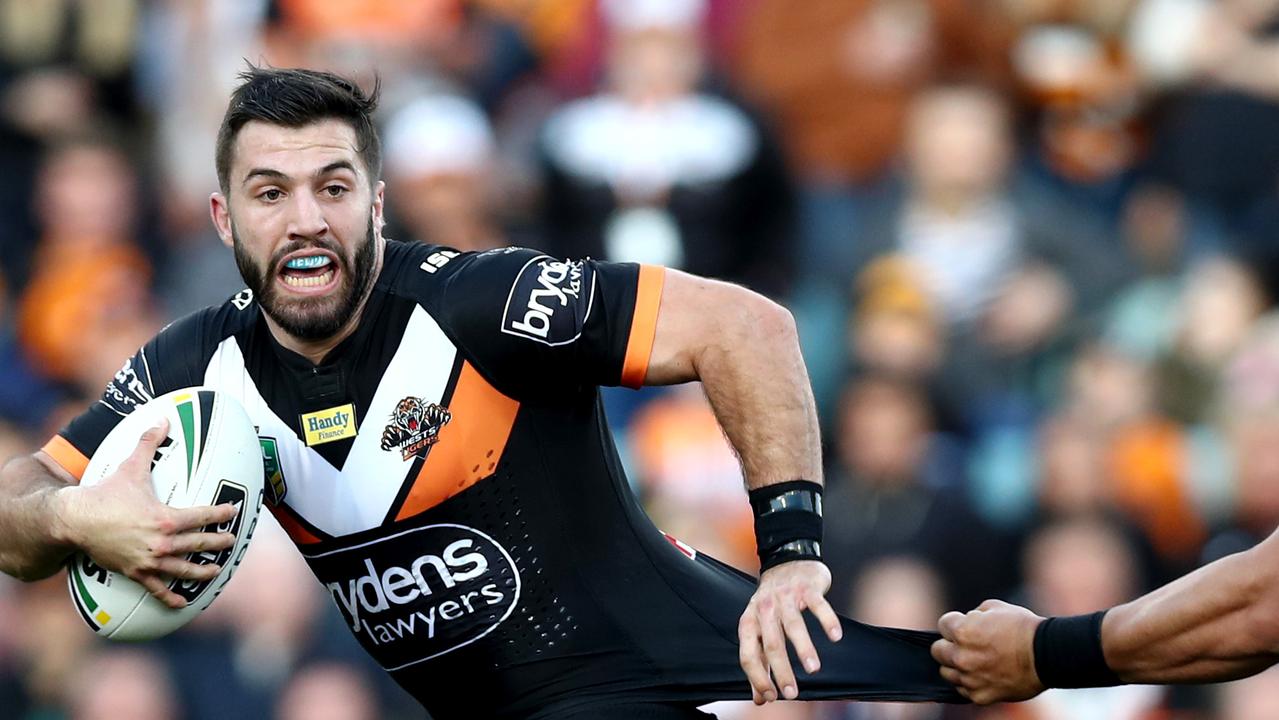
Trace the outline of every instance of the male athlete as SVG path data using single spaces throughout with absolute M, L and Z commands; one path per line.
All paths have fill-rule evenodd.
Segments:
M 229 547 L 231 538 L 198 530 L 234 515 L 226 506 L 172 510 L 150 496 L 145 469 L 167 427 L 146 432 L 129 462 L 97 487 L 77 486 L 88 458 L 118 420 L 147 399 L 177 388 L 202 384 L 237 397 L 259 428 L 268 478 L 268 501 L 364 648 L 437 718 L 696 718 L 698 703 L 751 696 L 758 702 L 801 696 L 787 645 L 807 672 L 802 698 L 957 700 L 928 653 L 931 634 L 873 628 L 838 618 L 824 598 L 831 578 L 821 559 L 820 445 L 814 408 L 792 321 L 785 310 L 746 289 L 655 267 L 553 259 L 522 248 L 470 253 L 384 240 L 380 148 L 370 117 L 376 102 L 342 77 L 311 71 L 250 68 L 232 98 L 217 141 L 218 192 L 210 198 L 214 225 L 233 253 L 248 290 L 166 328 L 126 363 L 98 402 L 33 455 L 13 461 L 0 473 L 0 570 L 26 579 L 49 576 L 77 549 L 146 586 L 158 598 L 180 607 L 170 579 L 207 579 L 217 568 L 191 564 L 188 553 Z M 764 571 L 758 583 L 664 536 L 653 527 L 629 492 L 600 408 L 597 386 L 677 383 L 700 379 L 745 469 Z
M 943 665 L 942 673 L 965 696 L 980 704 L 1030 699 L 1048 687 L 1065 688 L 1098 687 L 1126 684 L 1200 683 L 1233 680 L 1253 675 L 1279 662 L 1279 533 L 1275 533 L 1252 549 L 1223 558 L 1125 605 L 1083 616 L 1043 618 L 1026 609 L 991 599 L 970 613 L 948 613 L 938 622 L 944 638 L 933 645 L 933 654 Z

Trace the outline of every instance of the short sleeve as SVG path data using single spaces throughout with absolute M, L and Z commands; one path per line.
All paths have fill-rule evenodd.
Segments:
M 581 260 L 561 260 L 527 249 L 509 248 L 460 256 L 449 263 L 436 315 L 475 365 L 497 385 L 525 395 L 563 388 L 605 385 L 642 386 L 653 344 L 665 270 L 656 266 Z

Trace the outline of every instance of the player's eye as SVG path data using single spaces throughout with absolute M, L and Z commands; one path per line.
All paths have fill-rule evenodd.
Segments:
M 347 188 L 340 185 L 329 185 L 324 188 L 324 192 L 331 197 L 336 198 L 341 196 L 347 192 Z
M 258 195 L 259 198 L 270 202 L 274 202 L 280 199 L 283 195 L 282 191 L 276 188 L 269 188 Z

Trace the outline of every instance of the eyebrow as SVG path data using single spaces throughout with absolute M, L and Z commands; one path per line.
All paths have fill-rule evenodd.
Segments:
M 254 168 L 247 173 L 241 185 L 246 184 L 255 177 L 263 177 L 280 181 L 289 181 L 290 176 L 279 170 L 268 168 Z M 328 164 L 315 173 L 313 177 L 319 177 L 340 170 L 347 170 L 356 174 L 356 169 L 349 160 L 338 160 Z

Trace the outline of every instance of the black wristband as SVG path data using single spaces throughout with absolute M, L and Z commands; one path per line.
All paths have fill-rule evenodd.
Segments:
M 1046 618 L 1036 629 L 1033 645 L 1035 668 L 1042 684 L 1050 688 L 1108 687 L 1123 684 L 1121 680 L 1106 663 L 1101 643 L 1101 629 L 1106 610 L 1088 615 Z
M 821 560 L 822 520 L 822 485 L 804 480 L 795 480 L 753 489 L 749 493 L 753 513 L 757 549 L 761 562 L 761 572 L 783 563 L 798 560 Z

